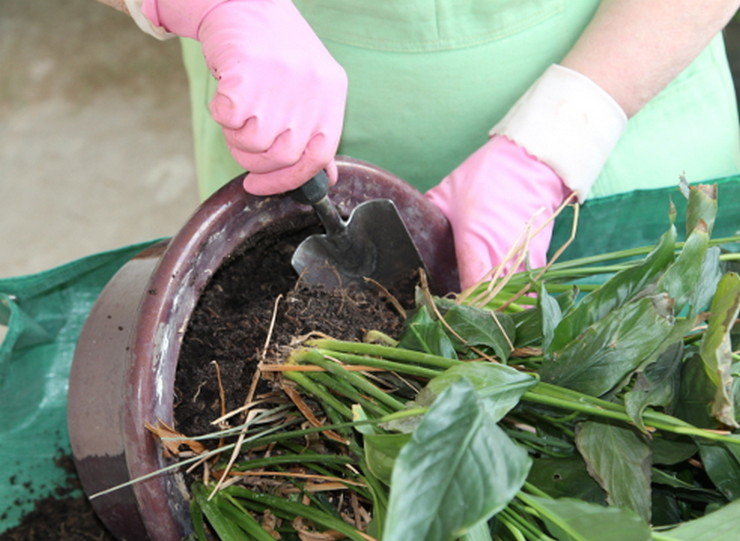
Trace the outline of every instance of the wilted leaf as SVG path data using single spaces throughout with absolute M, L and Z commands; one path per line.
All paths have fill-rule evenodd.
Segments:
M 725 425 L 733 427 L 739 426 L 735 419 L 734 400 L 732 388 L 733 382 L 731 371 L 733 360 L 731 346 L 730 334 L 740 311 L 740 276 L 734 273 L 727 273 L 720 281 L 711 304 L 708 325 L 701 344 L 700 353 L 704 368 L 715 389 L 714 399 L 712 405 L 712 415 Z
M 607 500 L 610 505 L 631 509 L 642 517 L 646 522 L 650 522 L 651 501 L 650 490 L 651 470 L 651 451 L 641 434 L 632 428 L 614 425 L 604 422 L 584 422 L 579 427 L 576 437 L 576 444 L 587 465 L 589 472 L 607 493 Z
M 159 420 L 155 426 L 145 421 L 145 428 L 159 438 L 162 445 L 167 456 L 178 456 L 180 452 L 180 446 L 186 446 L 195 453 L 200 454 L 206 449 L 199 441 L 187 438 L 186 436 L 178 432 L 162 420 Z
M 513 443 L 491 418 L 471 384 L 464 378 L 451 384 L 433 404 L 414 433 L 411 441 L 403 447 L 394 467 L 391 492 L 383 537 L 383 541 L 407 541 L 411 539 L 423 539 L 427 541 L 449 541 L 464 534 L 469 528 L 489 518 L 508 504 L 524 483 L 531 461 L 524 450 Z
M 716 184 L 701 184 L 688 187 L 688 203 L 686 211 L 687 218 L 686 223 L 686 232 L 687 236 L 698 227 L 703 227 L 710 235 L 713 228 L 718 209 L 717 198 L 717 192 L 718 188 Z M 705 224 L 700 226 L 701 221 Z

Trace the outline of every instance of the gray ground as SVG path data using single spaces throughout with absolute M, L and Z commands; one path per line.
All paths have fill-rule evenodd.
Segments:
M 35 272 L 96 252 L 175 233 L 197 205 L 186 84 L 176 41 L 160 42 L 140 32 L 128 18 L 92 0 L 0 0 L 0 202 L 0 278 Z M 740 70 L 740 24 L 728 33 L 733 59 Z
M 92 253 L 175 233 L 197 205 L 186 81 L 181 65 L 178 42 L 160 42 L 140 32 L 128 17 L 92 0 L 1 0 L 0 5 L 0 197 L 0 277 L 33 273 Z

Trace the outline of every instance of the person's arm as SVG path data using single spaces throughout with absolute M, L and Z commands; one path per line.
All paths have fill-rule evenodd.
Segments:
M 693 0 L 603 0 L 592 21 L 561 64 L 586 76 L 611 95 L 630 118 L 680 73 L 727 24 L 740 7 L 740 0 L 714 0 L 706 3 Z
M 715 0 L 709 3 L 690 0 L 603 0 L 585 31 L 559 65 L 550 66 L 490 132 L 491 139 L 427 194 L 449 219 L 453 230 L 462 287 L 473 285 L 504 260 L 528 224 L 539 233 L 526 240 L 530 266 L 544 266 L 552 228 L 551 218 L 562 201 L 573 192 L 582 202 L 623 132 L 630 117 L 634 115 L 694 60 L 711 39 L 717 35 L 740 7 L 740 0 Z

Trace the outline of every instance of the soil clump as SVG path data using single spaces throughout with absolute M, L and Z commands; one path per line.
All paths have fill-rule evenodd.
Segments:
M 55 462 L 67 474 L 66 483 L 56 489 L 56 495 L 36 500 L 33 511 L 24 516 L 19 525 L 0 534 L 0 541 L 115 541 L 114 537 L 104 526 L 95 513 L 88 499 L 81 492 L 82 488 L 76 474 L 71 456 L 62 453 Z

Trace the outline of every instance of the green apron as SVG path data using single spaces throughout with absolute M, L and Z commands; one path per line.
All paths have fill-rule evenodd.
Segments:
M 344 66 L 350 79 L 344 131 L 338 153 L 366 160 L 389 170 L 423 191 L 431 188 L 487 140 L 487 132 L 550 64 L 561 60 L 589 22 L 598 5 L 598 0 L 382 0 L 293 0 L 334 56 Z M 732 175 L 740 171 L 740 142 L 736 101 L 722 37 L 718 36 L 690 66 L 633 119 L 591 190 L 592 198 L 623 192 L 676 185 L 681 174 L 691 182 Z M 243 170 L 232 159 L 224 143 L 220 129 L 210 117 L 207 107 L 216 86 L 203 61 L 199 43 L 183 39 L 183 51 L 191 87 L 196 155 L 200 192 L 203 199 Z

